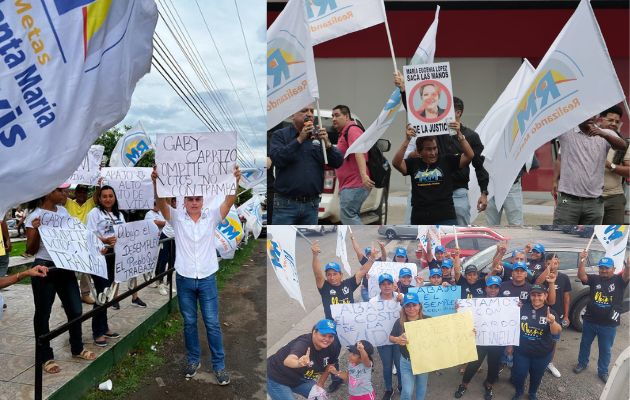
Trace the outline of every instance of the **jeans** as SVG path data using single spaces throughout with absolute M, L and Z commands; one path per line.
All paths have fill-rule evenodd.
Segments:
M 554 211 L 553 225 L 575 225 L 579 224 L 588 225 L 601 225 L 604 213 L 604 202 L 603 198 L 581 199 L 577 199 L 570 197 L 563 193 L 558 192 L 558 198 L 556 207 Z
M 602 225 L 620 224 L 624 224 L 624 214 L 626 206 L 626 198 L 624 194 L 619 194 L 613 195 L 604 198 L 604 214 L 602 222 Z
M 457 225 L 470 225 L 470 206 L 468 198 L 468 189 L 464 188 L 454 189 L 452 196 L 457 219 Z
M 3 255 L 5 256 L 0 256 L 0 277 L 3 277 L 7 275 L 8 268 L 10 259 L 10 255 L 8 254 Z M 1 242 L 0 245 L 2 245 Z
M 504 351 L 505 346 L 477 346 L 478 359 L 467 364 L 462 381 L 463 383 L 468 384 L 476 373 L 486 357 L 488 357 L 488 370 L 486 378 L 486 382 L 492 386 L 498 379 L 500 359 Z
M 424 400 L 425 397 L 428 379 L 428 373 L 424 373 L 416 375 L 413 374 L 410 360 L 408 360 L 401 356 L 400 361 L 399 375 L 402 379 L 402 390 L 400 398 L 402 400 L 411 400 L 414 389 L 416 394 L 415 399 L 418 400 Z
M 513 225 L 520 226 L 524 224 L 523 217 L 523 199 L 521 182 L 520 180 L 511 186 L 503 205 L 499 211 L 496 205 L 494 196 L 489 198 L 487 207 L 485 211 L 487 225 L 492 226 L 497 226 L 501 224 L 501 214 L 505 211 L 508 225 Z
M 385 387 L 386 390 L 393 390 L 392 381 L 393 370 L 392 365 L 396 365 L 397 370 L 400 370 L 400 350 L 398 345 L 387 345 L 383 346 L 376 346 L 383 365 L 383 372 Z M 399 389 L 402 385 L 401 378 L 401 374 L 397 373 Z
M 267 393 L 269 397 L 273 400 L 295 400 L 293 393 L 297 393 L 305 398 L 308 398 L 311 389 L 316 383 L 314 380 L 303 378 L 303 382 L 299 385 L 292 388 L 288 386 L 278 383 L 267 377 Z
M 272 223 L 275 225 L 314 225 L 318 224 L 318 216 L 319 198 L 305 202 L 296 201 L 276 193 L 274 199 L 273 207 L 274 211 L 273 219 Z
M 363 302 L 368 302 L 370 298 L 368 288 L 361 286 L 361 297 Z
M 370 190 L 364 187 L 358 188 L 345 188 L 341 190 L 339 194 L 340 202 L 340 214 L 341 223 L 345 225 L 361 225 L 362 223 L 360 215 L 361 206 L 367 198 L 370 192 Z
M 617 326 L 606 326 L 597 324 L 584 320 L 578 359 L 578 363 L 586 367 L 588 365 L 591 347 L 593 341 L 596 335 L 598 339 L 599 356 L 598 363 L 598 375 L 608 374 L 608 368 L 611 358 L 611 349 L 613 345 L 616 334 Z
M 197 311 L 199 303 L 207 335 L 208 342 L 211 353 L 211 361 L 214 371 L 225 369 L 224 360 L 225 356 L 222 341 L 222 334 L 218 314 L 218 293 L 215 274 L 202 279 L 187 278 L 177 274 L 176 278 L 179 308 L 184 320 L 184 334 L 188 363 L 199 363 L 201 355 L 197 327 Z
M 170 240 L 162 243 L 159 253 L 155 271 L 155 275 L 158 275 L 166 270 L 166 266 L 172 253 L 174 263 L 176 253 L 175 246 L 175 239 Z M 160 240 L 166 239 L 168 237 L 161 232 Z M 165 280 L 161 278 L 160 283 L 161 283 Z
M 35 312 L 33 320 L 35 336 L 38 337 L 50 332 L 49 325 L 49 320 L 56 293 L 62 303 L 68 321 L 72 320 L 82 315 L 82 307 L 80 297 L 78 284 L 73 271 L 55 268 L 51 268 L 46 277 L 31 277 L 31 284 L 35 308 Z M 82 336 L 81 323 L 76 323 L 69 330 L 71 352 L 74 356 L 80 354 L 84 348 L 82 340 Z M 49 343 L 43 343 L 42 347 L 43 353 L 43 362 L 54 359 L 53 351 Z M 50 261 L 39 259 L 35 259 L 33 265 L 43 265 L 49 267 L 54 267 L 54 263 Z
M 553 353 L 547 354 L 541 357 L 534 357 L 527 355 L 521 353 L 517 347 L 515 347 L 514 354 L 514 361 L 512 371 L 512 382 L 516 390 L 516 395 L 522 395 L 524 392 L 524 386 L 528 373 L 530 377 L 529 394 L 536 394 L 548 365 L 551 361 Z
M 96 275 L 92 275 L 92 278 L 97 296 L 101 293 L 108 287 L 112 285 L 114 278 L 115 258 L 112 249 L 109 249 L 106 255 L 106 259 L 108 278 L 108 280 Z M 94 314 L 92 318 L 92 334 L 94 339 L 102 336 L 109 331 L 107 312 L 107 308 Z M 95 301 L 93 309 L 98 307 Z

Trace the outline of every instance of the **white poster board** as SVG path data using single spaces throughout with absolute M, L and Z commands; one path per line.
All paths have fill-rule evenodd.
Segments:
M 87 154 L 81 162 L 78 168 L 66 182 L 70 184 L 81 184 L 95 186 L 97 183 L 100 176 L 100 166 L 103 156 L 104 150 L 104 146 L 100 145 L 92 145 L 89 149 Z
M 397 301 L 391 300 L 386 301 L 367 302 L 331 305 L 331 314 L 337 325 L 337 335 L 342 345 L 347 346 L 355 344 L 360 340 L 367 340 L 374 346 L 392 345 L 388 338 L 395 322 L 400 316 L 401 305 Z
M 472 312 L 474 325 L 476 330 L 476 344 L 482 346 L 498 346 L 519 345 L 520 331 L 520 317 L 519 298 L 515 297 L 497 297 L 493 298 L 478 298 L 464 299 L 456 300 L 459 306 L 457 310 L 458 314 L 469 310 Z
M 403 267 L 409 268 L 412 272 L 413 279 L 412 280 L 411 286 L 416 286 L 415 277 L 417 274 L 417 265 L 414 263 L 408 263 L 388 262 L 376 261 L 370 269 L 369 274 L 368 286 L 370 299 L 371 298 L 378 295 L 380 291 L 378 281 L 379 276 L 384 273 L 392 275 L 395 284 L 398 280 L 399 272 Z
M 114 278 L 115 282 L 124 282 L 132 278 L 145 273 L 151 273 L 155 268 L 159 252 L 159 229 L 155 223 L 151 220 L 141 220 L 113 226 L 115 228 L 117 240 L 114 247 L 115 253 L 115 273 Z
M 404 66 L 404 75 L 407 104 L 408 121 L 414 128 L 417 135 L 426 136 L 449 134 L 448 121 L 455 121 L 455 112 L 453 104 L 453 100 L 450 65 L 447 61 L 442 63 Z
M 196 196 L 213 197 L 219 195 L 233 195 L 236 190 L 236 183 L 232 173 L 237 160 L 237 134 L 233 132 L 220 132 L 218 133 L 188 134 L 161 134 L 157 136 L 156 152 L 155 159 L 158 173 L 157 186 L 158 196 L 163 197 Z
M 112 186 L 114 189 L 121 210 L 145 210 L 152 209 L 154 204 L 154 194 L 152 180 L 151 181 L 152 168 L 137 167 L 111 167 L 102 169 L 101 174 L 103 178 L 102 184 Z

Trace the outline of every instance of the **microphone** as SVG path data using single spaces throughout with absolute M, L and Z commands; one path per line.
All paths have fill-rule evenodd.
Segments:
M 320 141 L 318 140 L 316 135 L 315 134 L 316 127 L 313 123 L 313 130 L 311 133 L 311 139 L 313 144 L 316 145 L 321 145 Z M 308 122 L 313 122 L 313 117 L 306 115 L 304 118 L 304 124 L 306 124 Z

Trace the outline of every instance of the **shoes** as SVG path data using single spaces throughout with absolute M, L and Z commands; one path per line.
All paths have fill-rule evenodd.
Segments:
M 224 369 L 223 370 L 215 371 L 214 373 L 217 380 L 218 384 L 224 386 L 224 385 L 228 385 L 230 382 L 230 380 L 228 372 Z
M 547 367 L 547 368 L 551 373 L 554 377 L 559 378 L 561 377 L 561 373 L 559 371 L 554 365 L 553 363 L 549 363 Z
M 190 379 L 196 375 L 197 371 L 200 367 L 200 363 L 189 363 L 185 369 L 185 375 L 186 379 Z
M 581 373 L 583 371 L 588 367 L 581 364 L 577 364 L 573 369 L 573 372 L 577 374 Z
M 132 299 L 132 306 L 134 306 L 142 308 L 146 308 L 147 307 L 146 303 L 144 303 L 139 297 L 135 299 Z
M 116 302 L 112 304 L 111 308 L 112 308 L 116 310 L 120 310 L 120 306 L 118 302 Z
M 462 384 L 460 384 L 454 395 L 455 398 L 460 398 L 463 396 L 467 389 L 467 387 Z
M 160 295 L 167 296 L 168 294 L 168 289 L 165 284 L 159 284 L 158 289 Z
M 111 332 L 113 333 L 106 333 L 103 335 L 107 338 L 113 339 L 117 339 L 120 338 L 120 334 L 115 332 Z
M 91 295 L 87 294 L 81 296 L 81 300 L 83 303 L 91 305 L 95 303 L 95 301 L 92 297 Z
M 529 400 L 538 400 L 538 398 L 536 394 L 529 393 L 528 396 Z
M 109 343 L 105 340 L 98 340 L 100 341 L 94 340 L 94 344 L 99 347 L 106 347 L 108 344 Z
M 3 309 L 7 309 L 7 305 L 5 302 L 3 305 Z
M 152 282 L 149 286 L 149 287 L 154 288 L 158 288 L 158 286 L 159 286 L 157 281 Z
M 383 400 L 391 400 L 393 393 L 393 391 L 392 390 L 388 390 L 386 391 L 385 391 L 383 396 L 382 399 Z
M 602 374 L 598 374 L 598 375 L 600 379 L 601 380 L 605 383 L 607 382 L 609 375 L 606 373 Z
M 492 400 L 493 398 L 493 387 L 484 385 L 485 392 L 484 396 L 484 400 Z
M 341 380 L 333 380 L 331 384 L 328 387 L 327 392 L 329 393 L 333 393 L 338 390 L 341 385 L 344 382 Z
M 393 375 L 397 375 L 397 370 L 395 365 L 392 365 L 392 371 Z

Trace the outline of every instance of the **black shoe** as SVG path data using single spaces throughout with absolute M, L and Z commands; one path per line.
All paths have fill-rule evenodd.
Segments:
M 106 333 L 103 335 L 107 338 L 113 339 L 117 339 L 120 338 L 120 334 L 115 332 L 111 332 L 113 333 Z
M 7 309 L 7 305 L 5 302 L 3 305 L 3 309 Z
M 185 369 L 185 375 L 186 379 L 189 379 L 195 376 L 197 371 L 200 367 L 200 363 L 189 363 Z
M 146 303 L 144 303 L 139 297 L 135 299 L 132 299 L 132 306 L 134 306 L 142 308 L 146 308 L 147 307 Z
M 334 380 L 328 387 L 327 392 L 329 393 L 333 393 L 339 389 L 343 382 L 342 380 Z
M 583 371 L 588 367 L 581 364 L 577 364 L 573 369 L 573 372 L 577 374 L 581 373 Z
M 116 310 L 120 310 L 120 306 L 118 302 L 116 302 L 112 304 L 111 308 L 112 308 Z
M 214 372 L 216 378 L 219 385 L 227 385 L 231 382 L 230 381 L 229 375 L 225 369 L 217 371 Z
M 99 347 L 106 347 L 108 344 L 109 343 L 105 340 L 99 340 L 101 341 L 94 340 L 94 344 Z
M 493 388 L 488 386 L 486 386 L 484 385 L 485 392 L 484 396 L 484 400 L 492 400 L 493 398 Z
M 602 374 L 598 374 L 598 375 L 600 379 L 601 380 L 605 383 L 607 382 L 609 375 L 606 373 Z
M 467 389 L 467 387 L 462 384 L 460 384 L 454 395 L 455 398 L 460 398 L 463 396 Z
M 382 400 L 391 400 L 393 393 L 393 391 L 391 390 L 386 390 L 382 398 Z

